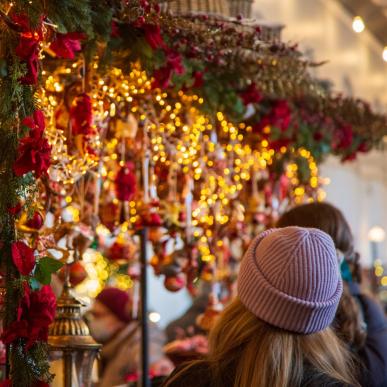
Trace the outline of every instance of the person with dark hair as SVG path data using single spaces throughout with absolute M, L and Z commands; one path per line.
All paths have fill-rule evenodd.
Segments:
M 238 280 L 238 295 L 220 316 L 209 337 L 209 353 L 206 359 L 192 362 L 180 367 L 166 380 L 164 387 L 275 387 L 360 386 L 353 377 L 354 372 L 351 355 L 330 327 L 335 315 L 342 292 L 342 281 L 339 270 L 335 246 L 330 236 L 320 230 L 294 227 L 281 229 L 273 229 L 265 231 L 254 239 L 242 260 Z
M 370 297 L 362 293 L 360 288 L 361 272 L 359 261 L 359 255 L 354 250 L 354 239 L 349 225 L 341 211 L 329 203 L 311 203 L 295 207 L 281 216 L 277 223 L 277 227 L 287 227 L 291 226 L 310 227 L 322 230 L 331 236 L 335 244 L 338 256 L 341 260 L 341 271 L 344 282 L 344 289 L 335 319 L 335 326 L 337 334 L 345 341 L 360 360 L 362 367 L 360 378 L 361 385 L 365 387 L 380 387 L 387 386 L 387 322 L 382 308 Z

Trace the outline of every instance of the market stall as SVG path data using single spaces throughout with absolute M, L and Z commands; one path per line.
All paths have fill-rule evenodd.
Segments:
M 367 102 L 333 94 L 320 82 L 312 77 L 309 69 L 317 64 L 308 62 L 296 48 L 279 40 L 279 29 L 239 18 L 195 13 L 173 14 L 154 1 L 67 1 L 58 7 L 55 1 L 25 1 L 1 2 L 1 47 L 0 74 L 3 93 L 0 97 L 1 261 L 3 308 L 3 341 L 6 346 L 6 376 L 14 386 L 46 385 L 52 380 L 48 354 L 61 365 L 67 387 L 77 378 L 78 385 L 89 385 L 91 364 L 98 349 L 80 315 L 81 302 L 69 290 L 74 287 L 79 297 L 92 300 L 107 283 L 132 292 L 140 300 L 143 334 L 143 386 L 147 385 L 147 323 L 145 266 L 150 264 L 157 275 L 163 276 L 165 287 L 174 293 L 185 287 L 194 295 L 200 280 L 221 285 L 231 297 L 233 280 L 244 248 L 256 232 L 270 226 L 282 211 L 292 204 L 324 199 L 324 179 L 318 174 L 318 165 L 327 155 L 334 154 L 345 162 L 378 146 L 386 130 L 386 117 L 373 111 Z M 65 284 L 55 313 L 55 297 L 49 285 L 53 275 Z M 68 320 L 77 321 L 75 329 Z

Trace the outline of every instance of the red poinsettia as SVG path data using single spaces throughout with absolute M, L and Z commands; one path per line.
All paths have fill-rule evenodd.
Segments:
M 25 118 L 21 124 L 30 128 L 29 135 L 20 140 L 17 152 L 18 152 L 18 156 L 14 164 L 13 169 L 16 176 L 21 176 L 27 172 L 34 171 L 37 178 L 46 173 L 50 165 L 51 147 L 46 138 L 43 137 L 45 127 L 44 116 L 40 110 L 36 110 L 32 116 Z
M 71 128 L 74 135 L 80 134 L 85 135 L 92 133 L 92 121 L 93 117 L 92 112 L 92 104 L 90 96 L 84 93 L 76 97 L 73 102 L 70 111 Z
M 29 286 L 25 284 L 23 297 L 18 308 L 18 312 L 17 319 L 4 329 L 2 339 L 5 344 L 9 344 L 20 338 L 25 339 L 27 350 L 38 341 L 47 341 L 48 337 L 48 330 L 49 326 L 53 321 L 55 316 L 56 302 L 55 296 L 50 286 L 44 286 L 39 290 L 31 292 Z
M 177 74 L 183 74 L 185 70 L 182 62 L 182 58 L 180 54 L 172 50 L 165 51 L 166 57 L 166 64 L 162 67 L 154 71 L 153 76 L 154 78 L 153 87 L 164 88 L 168 87 L 172 77 L 174 73 Z
M 128 162 L 118 171 L 115 181 L 115 187 L 117 198 L 122 201 L 127 201 L 131 200 L 134 196 L 136 192 L 136 176 L 134 170 L 134 166 L 132 162 Z
M 25 275 L 29 275 L 32 271 L 35 265 L 36 260 L 35 259 L 34 250 L 27 245 L 22 241 L 17 241 L 12 243 L 11 247 L 13 263 L 14 263 L 20 274 Z
M 254 130 L 260 132 L 267 126 L 271 126 L 279 128 L 281 132 L 285 132 L 289 128 L 291 121 L 291 111 L 288 102 L 285 100 L 277 100 L 273 104 L 269 113 L 263 116 L 258 124 L 254 126 Z
M 263 99 L 263 95 L 261 94 L 257 88 L 255 83 L 251 83 L 248 88 L 241 93 L 241 97 L 245 105 L 247 105 L 251 103 L 258 103 Z
M 31 85 L 37 84 L 39 69 L 39 45 L 43 38 L 42 27 L 42 23 L 40 22 L 35 30 L 31 29 L 27 15 L 14 15 L 12 18 L 14 22 L 18 25 L 21 30 L 19 42 L 15 50 L 16 55 L 27 65 L 27 74 L 19 80 L 24 84 Z
M 81 40 L 87 39 L 85 33 L 71 32 L 65 34 L 57 33 L 54 41 L 51 43 L 50 48 L 59 58 L 74 59 L 75 53 L 81 50 Z
M 152 49 L 165 48 L 167 48 L 166 47 L 165 43 L 161 34 L 161 30 L 159 25 L 158 25 L 146 23 L 141 26 L 143 30 L 145 35 L 145 39 Z
M 354 135 L 353 134 L 353 130 L 351 125 L 349 124 L 342 124 L 336 131 L 334 135 L 332 147 L 336 150 L 344 150 L 349 148 L 352 144 Z

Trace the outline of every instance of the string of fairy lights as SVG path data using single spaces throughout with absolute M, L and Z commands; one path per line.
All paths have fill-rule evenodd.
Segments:
M 146 202 L 156 202 L 165 220 L 174 225 L 184 226 L 187 234 L 181 238 L 194 238 L 197 242 L 201 260 L 213 265 L 216 279 L 229 274 L 223 261 L 222 249 L 225 242 L 224 238 L 219 236 L 220 229 L 236 221 L 242 221 L 252 202 L 244 203 L 245 198 L 250 196 L 245 187 L 252 187 L 258 208 L 262 212 L 262 200 L 256 195 L 256 182 L 267 177 L 267 167 L 289 150 L 282 146 L 277 153 L 269 148 L 269 142 L 264 139 L 252 146 L 245 138 L 253 129 L 243 123 L 235 124 L 229 121 L 223 112 L 218 112 L 213 119 L 199 110 L 204 99 L 179 91 L 172 94 L 152 87 L 152 81 L 137 63 L 133 65 L 128 75 L 113 67 L 105 76 L 98 75 L 98 63 L 92 64 L 87 86 L 82 74 L 83 64 L 81 60 L 69 66 L 61 66 L 49 75 L 43 72 L 45 83 L 37 98 L 48 118 L 47 137 L 52 147 L 52 165 L 49 171 L 50 180 L 60 188 L 61 206 L 71 213 L 74 221 L 78 221 L 86 216 L 89 206 L 92 213 L 98 214 L 100 203 L 110 201 L 126 214 L 125 219 L 116 222 L 114 231 L 108 229 L 101 223 L 96 226 L 96 235 L 103 240 L 113 233 L 117 243 L 134 244 L 133 231 Z M 130 275 L 120 272 L 116 263 L 109 267 L 107 258 L 97 250 L 88 249 L 83 258 L 88 279 L 78 286 L 79 291 L 92 297 L 100 291 L 107 279 L 113 278 L 115 285 L 124 289 L 134 286 Z M 305 149 L 291 149 L 292 153 L 305 160 L 309 170 L 309 180 L 303 183 L 300 178 L 297 163 L 289 162 L 286 167 L 285 176 L 288 181 L 290 199 L 296 203 L 314 200 L 323 200 L 325 196 L 317 165 L 310 152 Z M 92 134 L 84 137 L 81 145 L 64 124 L 69 121 L 68 106 L 70 98 L 86 91 L 91 98 L 93 114 Z M 116 196 L 114 186 L 118 170 L 123 167 L 132 161 L 141 172 L 141 187 L 135 196 L 126 203 L 121 203 Z M 86 175 L 93 176 L 93 183 L 84 184 Z M 74 146 L 69 151 L 68 142 L 73 141 Z M 182 208 L 186 219 L 180 220 Z M 210 276 L 207 271 L 202 276 Z

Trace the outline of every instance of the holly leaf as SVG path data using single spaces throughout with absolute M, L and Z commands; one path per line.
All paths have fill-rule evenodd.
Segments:
M 49 257 L 42 257 L 37 264 L 34 275 L 35 279 L 44 285 L 49 285 L 51 281 L 51 275 L 59 270 L 63 265 L 63 263 L 53 258 Z

